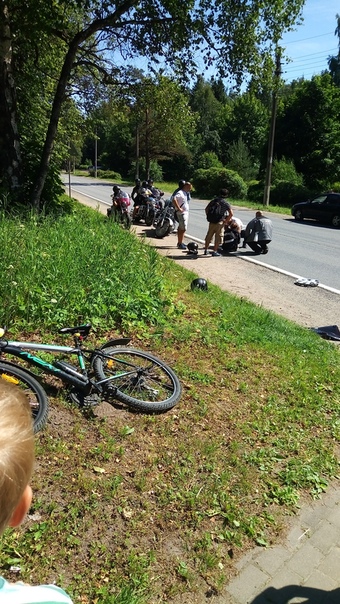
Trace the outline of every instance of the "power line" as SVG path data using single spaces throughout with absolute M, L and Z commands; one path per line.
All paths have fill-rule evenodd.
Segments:
M 305 58 L 312 57 L 318 55 L 324 55 L 327 53 L 331 53 L 331 54 L 339 52 L 337 47 L 335 48 L 329 49 L 327 50 L 319 51 L 315 53 L 310 53 L 306 55 L 300 55 L 298 59 L 293 59 L 294 61 L 297 60 L 301 60 Z
M 298 40 L 290 41 L 292 42 L 287 42 L 286 45 L 302 42 L 304 41 L 313 39 L 330 35 L 334 35 L 334 31 L 330 32 L 329 32 L 322 34 L 321 34 L 314 36 L 309 37 Z

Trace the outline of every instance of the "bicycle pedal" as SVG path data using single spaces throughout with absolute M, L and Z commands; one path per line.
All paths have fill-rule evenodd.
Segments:
M 96 394 L 85 395 L 80 391 L 76 389 L 71 389 L 69 394 L 71 401 L 75 404 L 80 408 L 84 408 L 88 409 L 92 408 L 96 406 L 100 403 L 100 397 Z
M 92 408 L 98 405 L 100 401 L 99 397 L 96 395 L 91 395 L 87 396 L 84 396 L 83 401 L 83 407 L 86 409 Z

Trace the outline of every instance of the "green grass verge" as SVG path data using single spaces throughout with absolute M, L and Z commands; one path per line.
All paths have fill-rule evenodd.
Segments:
M 144 602 L 170 602 L 183 592 L 218 593 L 234 571 L 234 562 L 251 544 L 268 545 L 275 541 L 288 514 L 294 514 L 303 499 L 319 496 L 338 471 L 340 379 L 339 349 L 311 332 L 210 284 L 207 292 L 191 291 L 190 284 L 194 275 L 157 254 L 154 249 L 87 208 L 79 207 L 74 216 L 41 222 L 1 220 L 2 244 L 1 321 L 8 324 L 11 336 L 55 340 L 57 327 L 84 320 L 94 322 L 97 340 L 120 334 L 130 335 L 134 345 L 157 354 L 176 370 L 183 386 L 183 397 L 178 406 L 166 414 L 151 416 L 133 413 L 121 407 L 98 406 L 92 418 L 85 418 L 76 407 L 71 406 L 61 385 L 46 380 L 51 405 L 48 427 L 37 436 L 37 460 L 33 483 L 35 497 L 26 526 L 5 533 L 0 549 L 1 575 L 30 582 L 57 582 L 71 594 L 75 601 L 132 604 Z M 19 567 L 17 574 L 9 569 Z

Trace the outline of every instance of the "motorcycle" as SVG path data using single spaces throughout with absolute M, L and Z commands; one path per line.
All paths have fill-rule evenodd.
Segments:
M 155 232 L 156 237 L 162 238 L 168 235 L 174 231 L 175 225 L 175 210 L 170 199 L 165 201 L 164 208 L 162 209 L 156 214 L 154 222 Z
M 142 219 L 147 226 L 151 226 L 154 222 L 155 216 L 160 207 L 160 201 L 154 197 L 145 193 L 140 193 L 139 196 L 137 208 L 134 214 L 134 222 L 139 223 Z
M 130 229 L 132 222 L 130 213 L 130 209 L 131 201 L 129 196 L 122 191 L 120 191 L 118 195 L 112 195 L 112 206 L 107 209 L 107 216 L 111 219 L 120 224 L 126 229 Z

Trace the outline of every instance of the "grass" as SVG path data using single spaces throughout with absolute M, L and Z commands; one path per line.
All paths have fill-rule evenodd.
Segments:
M 284 528 L 285 516 L 294 514 L 303 500 L 318 497 L 338 471 L 340 379 L 339 349 L 305 329 L 209 284 L 208 292 L 190 291 L 193 275 L 155 252 L 115 225 L 108 227 L 104 218 L 87 209 L 80 209 L 74 218 L 19 225 L 2 219 L 2 321 L 7 317 L 10 334 L 53 340 L 60 323 L 75 323 L 81 318 L 95 322 L 97 341 L 121 334 L 130 335 L 135 346 L 154 352 L 177 371 L 184 389 L 180 404 L 167 414 L 149 416 L 102 404 L 89 419 L 69 403 L 61 384 L 46 382 L 51 402 L 50 420 L 45 430 L 37 436 L 37 458 L 33 484 L 35 496 L 28 520 L 23 528 L 6 532 L 0 547 L 1 575 L 29 582 L 55 582 L 63 586 L 78 603 L 138 604 L 176 601 L 184 593 L 187 602 L 195 601 L 195 592 L 217 595 L 235 570 L 235 560 L 251 546 L 273 544 Z M 77 287 L 84 312 L 77 306 Z M 18 285 L 9 285 L 12 278 Z

